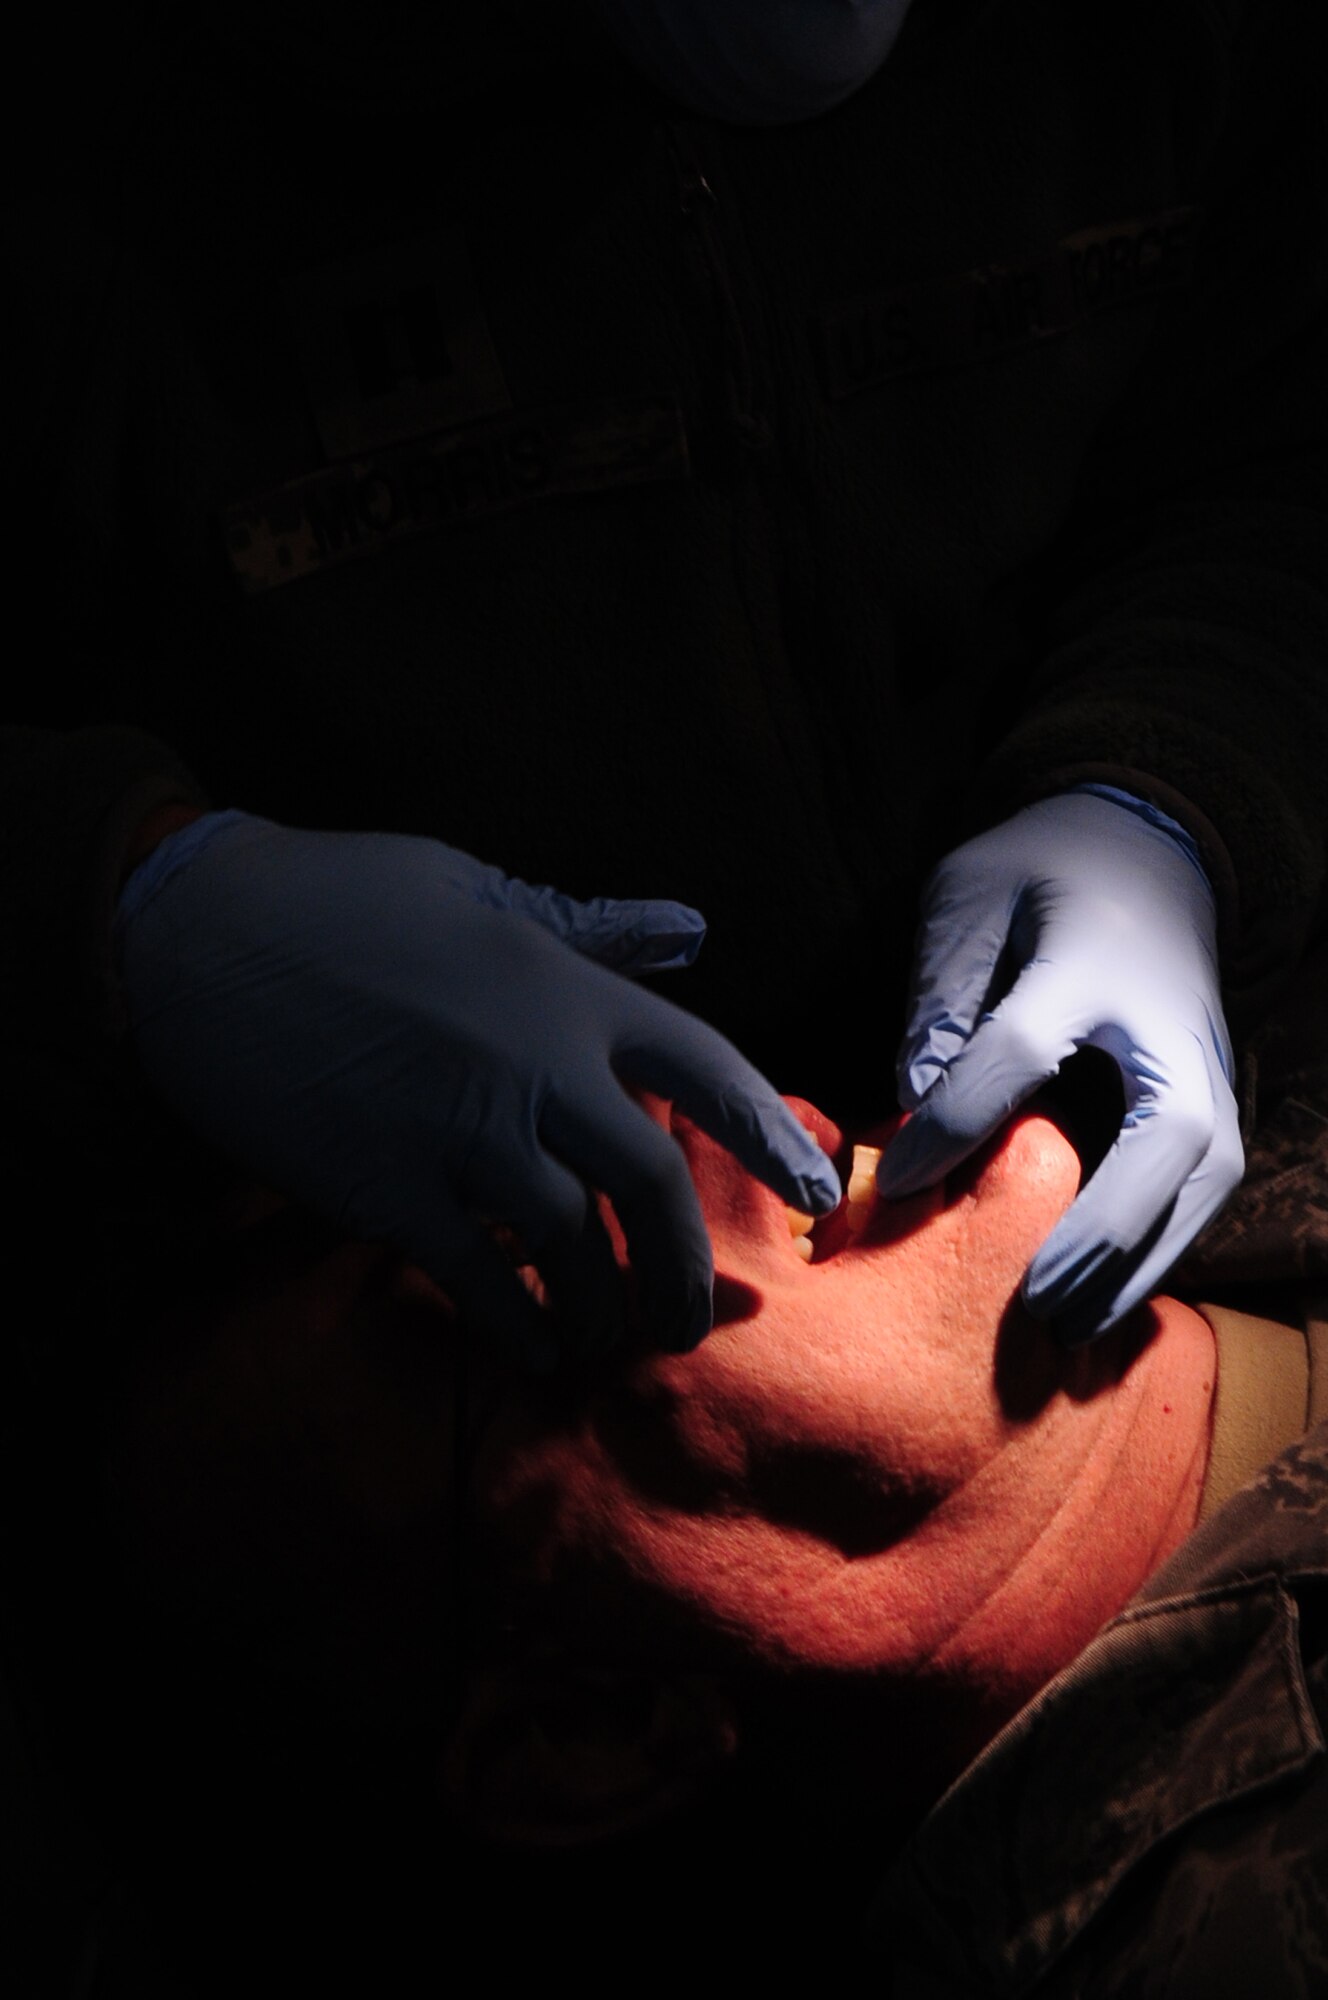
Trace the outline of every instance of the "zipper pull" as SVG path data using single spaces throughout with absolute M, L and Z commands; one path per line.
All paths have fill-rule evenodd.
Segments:
M 674 165 L 680 212 L 689 217 L 704 205 L 716 206 L 716 197 L 687 141 L 675 125 L 668 129 L 668 142 Z

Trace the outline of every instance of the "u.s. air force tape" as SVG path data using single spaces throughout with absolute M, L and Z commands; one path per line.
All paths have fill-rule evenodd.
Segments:
M 970 365 L 1026 344 L 1062 335 L 1101 313 L 1147 300 L 1189 280 L 1193 267 L 1201 211 L 1186 206 L 1077 231 L 1047 251 L 908 286 L 883 289 L 829 306 L 814 315 L 811 328 L 824 395 L 832 402 L 925 368 Z

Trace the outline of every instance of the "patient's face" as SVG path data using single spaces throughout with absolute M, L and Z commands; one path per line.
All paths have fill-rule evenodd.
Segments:
M 1016 1303 L 1028 1259 L 1076 1193 L 1079 1160 L 1053 1123 L 1028 1115 L 949 1185 L 898 1204 L 875 1202 L 860 1233 L 849 1234 L 843 1212 L 818 1227 L 811 1263 L 799 1256 L 783 1205 L 685 1120 L 671 1121 L 698 1185 L 715 1246 L 716 1330 L 694 1355 L 642 1357 L 575 1400 L 533 1402 L 497 1428 L 484 1458 L 484 1484 L 503 1566 L 514 1565 L 572 1648 L 651 1648 L 836 1676 L 978 1680 L 999 1707 L 1020 1700 L 1067 1660 L 1193 1523 L 1212 1374 L 1207 1330 L 1182 1308 L 1142 1314 L 1094 1347 L 1067 1355 Z M 795 1106 L 830 1152 L 842 1151 L 842 1135 L 808 1106 Z
M 1014 1706 L 1073 1654 L 1191 1526 L 1203 1464 L 1213 1357 L 1203 1323 L 1168 1302 L 1093 1348 L 1067 1355 L 1013 1303 L 1029 1256 L 1075 1193 L 1079 1162 L 1055 1125 L 1025 1116 L 960 1180 L 901 1204 L 874 1204 L 856 1236 L 841 1213 L 818 1226 L 812 1262 L 801 1260 L 782 1204 L 683 1119 L 670 1121 L 696 1180 L 715 1245 L 716 1330 L 692 1356 L 623 1355 L 586 1378 L 544 1388 L 503 1375 L 473 1384 L 467 1423 L 486 1422 L 469 1470 L 476 1588 L 492 1586 L 500 1626 L 515 1614 L 519 1651 L 549 1647 L 597 1662 L 659 1660 L 855 1681 L 979 1689 L 983 1723 Z M 220 1621 L 264 1632 L 267 1650 L 374 1689 L 415 1684 L 421 1709 L 436 1701 L 446 1655 L 455 1478 L 454 1323 L 443 1296 L 390 1252 L 354 1245 L 261 1202 L 220 1234 L 216 1296 L 182 1304 L 139 1368 L 113 1456 L 140 1559 Z M 843 1136 L 807 1106 L 796 1107 L 833 1153 Z

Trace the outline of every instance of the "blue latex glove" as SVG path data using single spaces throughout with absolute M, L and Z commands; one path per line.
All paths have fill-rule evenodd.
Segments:
M 1243 1167 L 1230 1044 L 1220 1004 L 1213 894 L 1188 834 L 1156 808 L 1105 787 L 1092 787 L 1041 801 L 946 857 L 927 884 L 908 1025 L 898 1062 L 900 1100 L 913 1114 L 881 1161 L 877 1184 L 885 1195 L 903 1195 L 933 1184 L 963 1160 L 1078 1048 L 1094 1047 L 1111 1056 L 1120 1071 L 1126 1110 L 1119 1138 L 1027 1269 L 1024 1302 L 1069 1344 L 1091 1339 L 1148 1296 L 1238 1183 Z M 1015 983 L 988 1011 L 997 964 Z
M 435 841 L 404 836 L 294 831 L 235 811 L 207 815 L 162 842 L 126 882 L 116 916 L 120 965 L 139 1061 L 153 1085 L 186 1122 L 237 1163 L 362 1239 L 392 1241 L 532 1367 L 552 1366 L 560 1340 L 594 1347 L 614 1337 L 622 1317 L 621 1279 L 590 1189 L 606 1191 L 623 1226 L 651 1330 L 665 1345 L 691 1346 L 711 1325 L 710 1242 L 682 1152 L 625 1091 L 620 1078 L 669 1098 L 792 1204 L 820 1212 L 840 1193 L 832 1165 L 762 1077 L 710 1028 L 618 974 L 690 963 L 705 931 L 698 913 L 671 902 L 580 901 L 529 886 Z M 555 1315 L 535 1305 L 487 1225 L 508 1225 L 543 1277 Z
M 599 13 L 623 49 L 651 81 L 696 112 L 748 125 L 798 121 L 832 108 L 867 82 L 884 62 L 902 26 L 911 0 L 594 0 Z

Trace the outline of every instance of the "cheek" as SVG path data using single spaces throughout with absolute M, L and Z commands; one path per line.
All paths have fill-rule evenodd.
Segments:
M 1032 1254 L 1075 1195 L 1078 1159 L 1054 1125 L 1030 1116 L 1013 1123 L 975 1172 L 972 1188 L 944 1211 L 885 1241 L 865 1239 L 810 1267 L 792 1259 L 783 1205 L 739 1170 L 723 1151 L 689 1127 L 683 1140 L 715 1241 L 717 1269 L 741 1276 L 744 1311 L 718 1315 L 715 1331 L 691 1357 L 654 1357 L 633 1376 L 630 1460 L 643 1453 L 656 1481 L 667 1467 L 698 1482 L 698 1493 L 737 1492 L 753 1463 L 811 1452 L 820 1464 L 846 1460 L 882 1476 L 946 1484 L 965 1476 L 1000 1424 L 993 1364 L 996 1335 Z M 834 1145 L 835 1129 L 818 1118 L 818 1136 Z M 901 1214 L 881 1211 L 880 1225 L 893 1231 Z
M 1019 1117 L 1008 1129 L 979 1178 L 974 1191 L 974 1232 L 991 1248 L 1029 1258 L 1072 1203 L 1078 1190 L 1080 1166 L 1077 1154 L 1057 1126 L 1039 1115 Z
M 695 1355 L 656 1368 L 653 1418 L 667 1430 L 667 1446 L 712 1493 L 720 1488 L 788 1521 L 801 1517 L 798 1508 L 842 1490 L 865 1521 L 869 1497 L 907 1489 L 931 1495 L 969 1467 L 979 1414 L 989 1398 L 991 1331 L 987 1320 L 985 1365 L 973 1366 L 973 1332 L 980 1315 L 972 1313 L 960 1263 L 955 1258 L 900 1255 L 897 1248 L 875 1272 L 869 1258 L 842 1257 L 797 1273 L 790 1285 L 764 1287 L 758 1322 L 719 1328 Z
M 1029 1261 L 1074 1198 L 1079 1172 L 1077 1156 L 1054 1125 L 1031 1116 L 1012 1125 L 976 1175 L 973 1188 L 904 1238 L 874 1244 L 866 1239 L 811 1272 L 809 1293 L 771 1301 L 770 1324 L 761 1326 L 762 1353 L 771 1356 L 770 1376 L 789 1385 L 785 1422 L 853 1436 L 894 1460 L 949 1478 L 966 1468 L 991 1425 L 1000 1426 L 995 1363 L 999 1333 Z M 809 1399 L 806 1382 L 811 1371 L 819 1376 L 819 1395 Z

